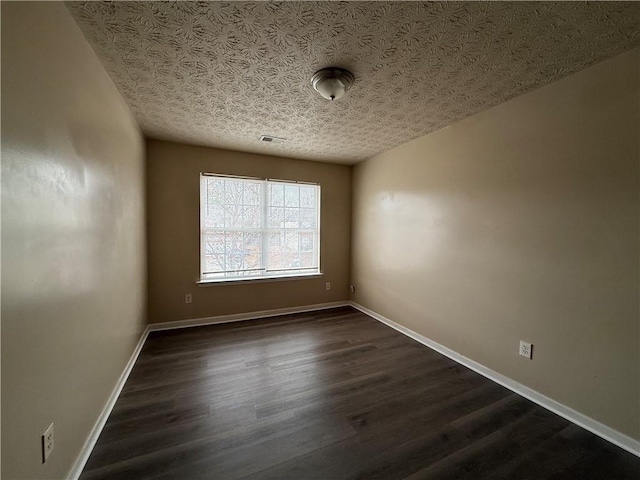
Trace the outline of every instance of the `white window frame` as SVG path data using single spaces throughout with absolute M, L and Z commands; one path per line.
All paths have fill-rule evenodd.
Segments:
M 279 281 L 295 279 L 316 278 L 322 276 L 320 258 L 320 245 L 321 231 L 320 227 L 321 207 L 321 187 L 317 183 L 259 178 L 207 173 L 200 173 L 200 246 L 199 250 L 200 278 L 197 283 L 201 286 L 220 284 L 239 283 L 248 283 L 268 281 Z M 261 226 L 259 230 L 261 235 L 261 264 L 260 269 L 251 269 L 257 273 L 253 274 L 226 276 L 220 276 L 218 272 L 208 273 L 206 269 L 205 249 L 206 247 L 205 236 L 213 230 L 226 231 L 228 227 L 213 227 L 205 228 L 206 208 L 208 204 L 206 187 L 207 180 L 211 177 L 261 183 L 260 195 L 261 217 Z M 313 250 L 315 254 L 314 267 L 306 267 L 286 269 L 269 270 L 268 261 L 269 236 L 274 230 L 280 232 L 287 229 L 284 227 L 274 228 L 267 225 L 268 218 L 267 211 L 269 206 L 268 197 L 268 185 L 277 183 L 287 185 L 307 185 L 315 187 L 316 213 Z M 299 227 L 291 230 L 301 231 Z M 240 227 L 240 231 L 247 231 Z

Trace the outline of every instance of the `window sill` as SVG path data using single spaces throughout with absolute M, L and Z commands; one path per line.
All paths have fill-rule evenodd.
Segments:
M 237 278 L 221 279 L 206 279 L 195 282 L 199 287 L 218 286 L 222 285 L 245 284 L 276 282 L 312 279 L 323 277 L 323 273 L 315 273 L 311 274 L 299 274 L 283 276 L 267 276 L 241 279 Z

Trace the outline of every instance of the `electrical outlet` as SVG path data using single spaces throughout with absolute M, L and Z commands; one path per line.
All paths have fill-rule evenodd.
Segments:
M 192 294 L 185 294 L 185 303 L 187 304 L 191 304 L 192 302 Z
M 331 290 L 331 284 L 330 282 L 326 282 L 326 289 L 327 291 Z
M 531 343 L 523 342 L 525 341 L 520 341 L 520 345 L 519 354 L 524 357 L 531 359 L 532 357 L 532 349 L 533 345 Z
M 52 422 L 51 424 L 47 429 L 42 435 L 42 463 L 45 463 L 48 458 L 53 450 L 54 446 L 54 426 Z
M 351 294 L 355 294 L 355 287 L 354 285 L 350 285 L 350 292 Z

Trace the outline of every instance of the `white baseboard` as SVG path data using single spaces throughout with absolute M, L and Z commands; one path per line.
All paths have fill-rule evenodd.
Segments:
M 534 390 L 480 364 L 442 345 L 407 328 L 357 303 L 350 301 L 350 305 L 373 318 L 389 326 L 424 345 L 438 352 L 518 394 L 549 410 L 629 452 L 640 457 L 640 442 L 552 399 Z
M 360 311 L 484 376 L 616 445 L 635 455 L 640 457 L 640 442 L 617 431 L 529 388 L 411 330 L 398 324 L 355 302 L 341 301 L 320 304 L 243 313 L 152 324 L 147 326 L 89 435 L 68 475 L 68 480 L 78 480 L 110 414 L 125 384 L 150 332 L 241 321 L 348 306 L 352 306 Z
M 159 331 L 209 325 L 243 321 L 269 317 L 327 309 L 351 305 L 349 301 L 339 301 L 319 304 L 275 309 L 217 316 L 158 323 L 148 324 L 149 331 Z
M 70 480 L 77 480 L 80 476 L 112 410 L 124 386 L 148 336 L 149 331 L 149 327 L 147 326 L 141 336 L 131 356 L 101 412 L 72 467 L 67 477 Z
M 117 383 L 92 429 L 67 477 L 70 480 L 78 480 L 117 400 L 146 341 L 148 334 L 152 331 L 159 331 L 233 322 L 297 313 L 328 309 L 350 305 L 349 301 L 340 301 L 311 305 L 276 309 L 236 314 L 184 320 L 152 324 L 148 324 Z

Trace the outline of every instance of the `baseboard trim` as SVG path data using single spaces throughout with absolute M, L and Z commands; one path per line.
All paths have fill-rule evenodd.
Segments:
M 68 475 L 68 480 L 78 480 L 103 429 L 128 378 L 150 332 L 155 331 L 177 329 L 216 324 L 228 323 L 289 314 L 321 310 L 351 305 L 349 301 L 340 301 L 311 305 L 276 309 L 236 314 L 184 320 L 152 324 L 148 324 L 106 403 L 84 444 Z
M 67 477 L 70 480 L 78 480 L 117 400 L 126 382 L 150 332 L 243 321 L 289 314 L 309 312 L 346 306 L 352 306 L 363 313 L 459 363 L 495 382 L 574 423 L 629 452 L 640 457 L 640 442 L 515 381 L 476 362 L 353 301 L 340 301 L 319 304 L 217 316 L 152 324 L 147 325 L 126 366 L 90 433 Z
M 444 346 L 369 309 L 351 300 L 350 305 L 369 316 L 383 323 L 418 342 L 465 366 L 491 380 L 526 398 L 619 447 L 635 455 L 640 457 L 640 442 L 589 417 L 499 373 Z
M 132 354 L 109 397 L 84 444 L 67 477 L 70 480 L 78 480 L 100 435 L 108 418 L 111 413 L 120 394 L 145 343 L 149 332 L 148 325 L 143 332 Z
M 200 318 L 149 324 L 149 331 L 160 331 L 210 325 L 236 322 L 283 315 L 297 313 L 301 313 L 340 307 L 349 306 L 351 302 L 345 301 L 338 301 L 319 304 L 275 309 L 235 314 L 224 315 Z

